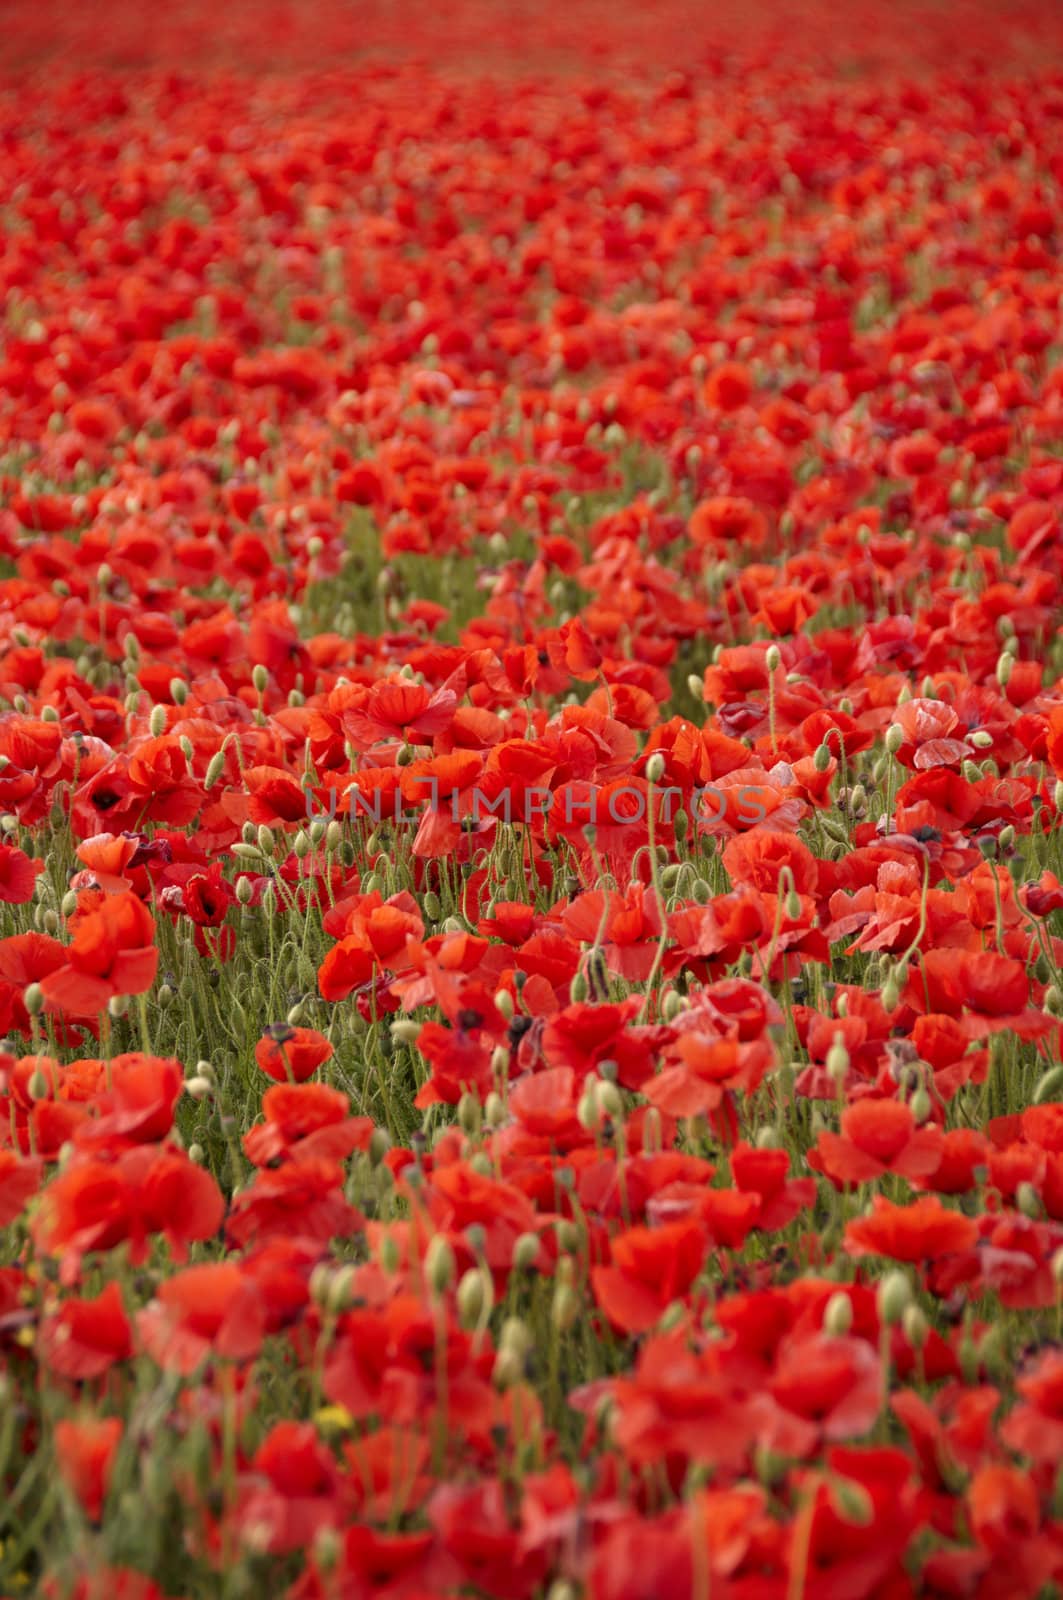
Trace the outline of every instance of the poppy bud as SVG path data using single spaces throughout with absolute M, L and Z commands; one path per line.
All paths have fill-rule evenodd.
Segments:
M 842 1521 L 857 1527 L 868 1527 L 874 1519 L 874 1505 L 869 1491 L 861 1484 L 851 1479 L 841 1478 L 832 1478 L 828 1480 L 829 1494 Z
M 530 1269 L 537 1261 L 540 1250 L 540 1244 L 538 1236 L 531 1232 L 526 1232 L 519 1235 L 514 1244 L 512 1255 L 512 1264 L 515 1270 L 521 1271 Z
M 768 647 L 765 656 L 765 663 L 767 670 L 770 674 L 774 674 L 779 668 L 781 664 L 781 653 L 777 645 L 773 644 Z
M 753 1451 L 753 1465 L 757 1478 L 768 1488 L 780 1483 L 785 1479 L 789 1466 L 787 1457 L 758 1444 Z
M 130 997 L 125 995 L 116 995 L 109 1001 L 107 1009 L 111 1019 L 118 1019 L 126 1015 L 128 1011 Z
M 469 1159 L 469 1168 L 482 1177 L 491 1178 L 495 1176 L 494 1169 L 490 1158 L 485 1150 L 477 1150 Z
M 690 674 L 687 678 L 687 688 L 692 697 L 698 700 L 702 698 L 704 691 L 704 678 L 696 674 Z
M 27 1087 L 30 1098 L 35 1102 L 51 1098 L 52 1085 L 47 1073 L 38 1065 L 30 1077 Z
M 561 1283 L 555 1288 L 551 1308 L 551 1320 L 553 1328 L 560 1333 L 567 1331 L 578 1318 L 580 1311 L 580 1298 L 576 1291 L 567 1284 Z
M 209 1079 L 199 1076 L 195 1076 L 185 1080 L 184 1087 L 185 1092 L 194 1100 L 201 1101 L 208 1097 L 212 1092 L 214 1086 Z
M 524 1357 L 511 1349 L 500 1349 L 496 1357 L 492 1371 L 492 1381 L 499 1390 L 509 1389 L 521 1381 L 524 1374 Z
M 842 1082 L 849 1070 L 850 1064 L 850 1055 L 844 1043 L 842 1035 L 838 1033 L 827 1053 L 826 1060 L 827 1071 L 835 1082 Z
M 786 896 L 785 909 L 787 917 L 792 921 L 799 920 L 801 913 L 801 900 L 795 888 L 791 888 Z
M 695 879 L 691 887 L 691 896 L 697 904 L 704 905 L 712 898 L 712 889 L 709 883 L 701 877 Z
M 382 1270 L 390 1274 L 397 1272 L 401 1264 L 401 1253 L 397 1240 L 389 1233 L 382 1238 L 379 1250 L 379 1259 Z
M 193 1143 L 188 1147 L 187 1154 L 190 1161 L 197 1165 L 202 1165 L 205 1160 L 205 1152 L 203 1147 L 198 1143 Z
M 297 859 L 302 860 L 311 852 L 312 847 L 310 838 L 305 830 L 300 829 L 296 834 L 292 844 L 292 850 Z
M 385 1129 L 376 1126 L 370 1136 L 368 1149 L 371 1165 L 375 1168 L 380 1166 L 391 1146 L 391 1140 Z
M 488 1127 L 496 1129 L 506 1121 L 507 1115 L 505 1104 L 501 1095 L 496 1091 L 491 1091 L 484 1103 L 484 1119 Z
M 895 975 L 891 972 L 882 988 L 880 997 L 883 1008 L 888 1014 L 895 1011 L 899 1005 L 900 993 L 899 985 Z
M 1043 1103 L 1050 1100 L 1058 1099 L 1063 1093 L 1063 1064 L 1051 1069 L 1040 1078 L 1034 1090 L 1033 1099 L 1034 1103 Z
M 961 771 L 964 778 L 968 783 L 976 784 L 981 781 L 983 774 L 977 765 L 973 761 L 966 760 L 961 763 Z M 989 841 L 981 841 L 982 845 L 987 842 L 993 846 L 994 841 Z
M 602 1120 L 597 1098 L 593 1089 L 589 1084 L 580 1097 L 577 1107 L 577 1118 L 584 1131 L 593 1134 L 599 1130 Z
M 499 989 L 494 996 L 494 1003 L 496 1008 L 507 1021 L 511 1021 L 515 1010 L 513 998 L 510 992 L 505 989 Z
M 432 923 L 437 923 L 442 917 L 442 906 L 438 895 L 433 890 L 428 890 L 423 897 L 422 905 L 425 917 Z
M 919 1306 L 913 1303 L 907 1307 L 902 1317 L 902 1324 L 905 1336 L 910 1346 L 915 1350 L 921 1350 L 925 1345 L 929 1336 L 930 1328 L 925 1314 Z
M 851 1296 L 842 1289 L 831 1295 L 824 1309 L 823 1318 L 823 1329 L 830 1337 L 844 1337 L 850 1332 L 853 1320 L 853 1308 Z
M 1012 849 L 1015 842 L 1016 834 L 1014 826 L 1009 823 L 1002 828 L 998 838 L 998 843 L 1000 850 L 1006 852 Z
M 339 1565 L 343 1552 L 343 1546 L 340 1534 L 332 1527 L 326 1526 L 318 1529 L 314 1535 L 312 1547 L 314 1569 L 325 1577 L 329 1577 Z
M 327 1302 L 328 1292 L 332 1274 L 331 1269 L 326 1263 L 318 1263 L 312 1270 L 308 1283 L 309 1294 L 313 1303 L 323 1308 Z
M 905 735 L 904 730 L 900 724 L 894 723 L 888 727 L 885 737 L 886 750 L 892 755 L 896 754 L 904 743 Z
M 660 751 L 656 751 L 649 759 L 646 764 L 646 779 L 652 785 L 659 784 L 664 775 L 665 769 L 665 757 Z
M 510 1053 L 506 1045 L 499 1044 L 492 1053 L 491 1062 L 492 1075 L 495 1079 L 504 1084 L 508 1076 Z
M 485 1307 L 488 1303 L 488 1281 L 484 1272 L 478 1266 L 469 1269 L 461 1276 L 456 1293 L 456 1299 L 459 1322 L 464 1329 L 474 1328 L 479 1323 Z
M 394 1042 L 411 1045 L 415 1044 L 420 1033 L 422 1024 L 411 1018 L 401 1018 L 391 1024 L 390 1029 L 391 1036 Z
M 1057 1286 L 1063 1287 L 1063 1246 L 1055 1251 L 1051 1258 L 1050 1266 L 1053 1278 Z
M 899 1322 L 911 1300 L 911 1288 L 907 1277 L 900 1270 L 893 1270 L 885 1275 L 879 1283 L 877 1293 L 877 1307 L 880 1320 L 885 1326 L 893 1326 Z
M 578 1600 L 577 1589 L 566 1579 L 557 1579 L 551 1585 L 546 1595 L 546 1600 Z
M 204 787 L 209 790 L 214 786 L 223 773 L 225 766 L 225 754 L 224 750 L 218 750 L 211 758 L 206 770 L 204 781 Z
M 816 771 L 822 774 L 829 770 L 832 758 L 829 747 L 825 744 L 820 744 L 814 752 L 813 763 Z
M 1057 779 L 1053 792 L 1053 798 L 1054 806 L 1057 812 L 1063 813 L 1063 779 Z
M 607 1117 L 615 1121 L 622 1118 L 624 1109 L 622 1097 L 614 1082 L 603 1080 L 598 1083 L 595 1093 L 595 1097 L 599 1114 L 603 1117 Z
M 987 731 L 983 729 L 976 729 L 968 735 L 968 742 L 977 749 L 986 749 L 992 746 L 993 742 L 992 735 Z
M 1025 1216 L 1032 1220 L 1038 1220 L 1042 1215 L 1042 1208 L 1041 1199 L 1037 1189 L 1033 1184 L 1027 1181 L 1018 1183 L 1015 1193 L 1015 1201 L 1017 1209 Z
M 458 1123 L 465 1135 L 470 1138 L 476 1138 L 480 1133 L 482 1126 L 482 1108 L 477 1096 L 467 1091 L 459 1098 L 457 1118 Z
M 276 847 L 276 839 L 272 830 L 267 825 L 263 824 L 258 827 L 255 840 L 261 853 L 265 855 L 271 855 Z
M 913 1094 L 909 1104 L 914 1119 L 917 1125 L 923 1125 L 931 1115 L 932 1105 L 929 1094 L 924 1085 L 920 1084 Z
M 350 1307 L 353 1301 L 356 1278 L 356 1268 L 350 1263 L 341 1266 L 330 1275 L 325 1300 L 325 1308 L 331 1316 L 339 1316 Z
M 26 986 L 23 992 L 23 1003 L 28 1014 L 32 1017 L 37 1017 L 43 1009 L 45 999 L 42 987 L 39 982 L 33 982 Z
M 527 1355 L 533 1344 L 532 1336 L 525 1322 L 520 1317 L 510 1316 L 505 1319 L 501 1329 L 498 1344 L 499 1350 L 512 1350 L 518 1353 L 522 1358 Z
M 572 1004 L 581 1004 L 587 999 L 588 991 L 588 982 L 585 973 L 581 970 L 577 970 L 569 986 L 569 999 Z
M 328 854 L 336 851 L 343 841 L 343 832 L 342 825 L 337 819 L 333 819 L 328 823 L 325 833 L 325 847 Z
M 269 676 L 268 669 L 260 663 L 255 665 L 252 671 L 252 682 L 256 692 L 260 695 L 264 694 L 269 682 Z
M 661 1004 L 661 1013 L 665 1021 L 672 1022 L 683 1008 L 683 998 L 677 990 L 671 988 L 665 991 Z

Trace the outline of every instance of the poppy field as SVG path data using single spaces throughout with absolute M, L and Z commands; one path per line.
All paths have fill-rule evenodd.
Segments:
M 1063 1586 L 1063 13 L 1031 0 L 737 6 L 344 2 L 68 6 L 15 0 L 0 42 L 0 1596 L 71 1600 L 1051 1600 Z

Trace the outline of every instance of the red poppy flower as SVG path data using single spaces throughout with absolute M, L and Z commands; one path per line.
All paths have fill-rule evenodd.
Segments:
M 807 1157 L 810 1167 L 826 1175 L 837 1188 L 873 1181 L 888 1172 L 907 1178 L 924 1178 L 936 1169 L 942 1158 L 943 1137 L 940 1129 L 932 1123 L 918 1128 L 910 1107 L 898 1101 L 863 1099 L 842 1114 L 840 1136 L 824 1130 Z
M 89 1017 L 104 1011 L 113 997 L 145 993 L 155 979 L 159 954 L 154 944 L 155 924 L 150 912 L 135 895 L 125 892 L 108 896 L 96 910 L 79 919 L 64 965 L 40 980 L 47 1001 L 71 1015 Z
M 117 1362 L 128 1359 L 132 1352 L 131 1330 L 118 1284 L 112 1281 L 94 1299 L 69 1298 L 41 1323 L 38 1349 L 41 1360 L 54 1372 L 65 1378 L 85 1380 L 102 1376 Z
M 222 1261 L 189 1267 L 162 1282 L 153 1301 L 136 1315 L 136 1331 L 143 1348 L 163 1370 L 190 1377 L 207 1359 L 218 1358 L 241 1362 L 256 1357 L 265 1331 L 265 1315 L 260 1290 L 237 1263 Z
M 687 1292 L 700 1271 L 705 1257 L 707 1240 L 702 1224 L 688 1220 L 657 1228 L 630 1228 L 616 1237 L 611 1244 L 611 1265 L 592 1268 L 591 1279 L 597 1301 L 613 1326 L 630 1335 L 646 1332 L 658 1322 L 669 1305 Z
M 323 1034 L 314 1029 L 278 1024 L 270 1027 L 255 1047 L 255 1059 L 260 1068 L 277 1083 L 304 1083 L 322 1065 L 333 1056 L 332 1046 Z
M 124 1429 L 120 1418 L 89 1420 L 62 1419 L 55 1424 L 56 1458 L 60 1477 L 75 1495 L 88 1519 L 93 1523 L 101 1520 L 117 1451 Z
M 881 1195 L 875 1195 L 870 1215 L 846 1224 L 845 1247 L 851 1255 L 877 1254 L 905 1262 L 931 1261 L 967 1250 L 973 1246 L 978 1234 L 977 1223 L 959 1213 L 945 1208 L 936 1197 L 929 1196 L 905 1205 L 896 1205 Z

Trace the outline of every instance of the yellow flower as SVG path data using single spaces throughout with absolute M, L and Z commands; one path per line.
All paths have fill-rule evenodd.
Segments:
M 338 1432 L 346 1431 L 353 1427 L 354 1419 L 343 1405 L 326 1405 L 318 1409 L 314 1414 L 313 1420 L 320 1429 L 325 1432 L 331 1431 Z

